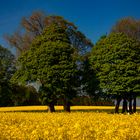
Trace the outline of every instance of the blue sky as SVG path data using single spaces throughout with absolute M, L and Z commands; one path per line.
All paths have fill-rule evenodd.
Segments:
M 4 41 L 3 36 L 5 34 L 11 34 L 19 27 L 22 17 L 31 15 L 32 12 L 37 10 L 41 10 L 49 14 L 58 15 L 62 16 L 66 19 L 74 23 L 78 28 L 81 31 L 91 40 L 92 40 L 94 44 L 99 38 L 100 36 L 110 32 L 111 27 L 115 24 L 115 22 L 121 18 L 130 16 L 136 18 L 136 19 L 140 19 L 140 0 L 0 0 L 0 44 L 8 48 L 8 44 Z

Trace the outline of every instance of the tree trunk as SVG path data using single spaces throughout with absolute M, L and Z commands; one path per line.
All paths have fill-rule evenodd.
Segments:
M 136 96 L 134 97 L 133 108 L 133 113 L 136 113 Z
M 66 112 L 70 112 L 70 101 L 69 101 L 65 103 L 64 106 L 64 111 Z
M 121 100 L 120 98 L 117 98 L 115 109 L 115 113 L 119 113 L 119 107 Z
M 130 96 L 129 103 L 129 113 L 132 114 L 133 113 L 132 108 L 132 98 Z
M 123 104 L 122 113 L 128 112 L 127 111 L 127 102 L 126 98 L 123 98 Z
M 54 103 L 49 103 L 48 108 L 48 112 L 55 112 Z

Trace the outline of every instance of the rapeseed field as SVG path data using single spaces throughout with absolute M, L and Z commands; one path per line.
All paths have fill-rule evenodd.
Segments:
M 42 113 L 32 112 L 1 112 L 0 115 L 0 139 L 3 140 L 7 139 L 26 140 L 139 140 L 140 138 L 140 114 L 135 113 L 137 114 L 130 115 L 101 113 L 95 112 L 76 112 L 66 113 L 62 112 L 52 113 L 40 112 Z

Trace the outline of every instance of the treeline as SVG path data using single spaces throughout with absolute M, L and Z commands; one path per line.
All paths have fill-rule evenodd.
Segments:
M 0 64 L 1 68 L 0 76 L 1 80 L 0 85 L 0 106 L 19 105 L 35 105 L 39 104 L 48 105 L 50 113 L 55 111 L 54 105 L 64 105 L 64 110 L 70 112 L 70 105 L 113 105 L 113 100 L 116 100 L 116 105 L 115 112 L 118 113 L 120 101 L 123 100 L 123 107 L 122 112 L 128 111 L 131 113 L 136 113 L 136 98 L 139 94 L 140 90 L 140 42 L 139 44 L 140 36 L 140 21 L 132 18 L 126 18 L 119 20 L 108 35 L 103 36 L 94 44 L 72 23 L 59 16 L 49 16 L 39 12 L 35 12 L 29 17 L 24 17 L 21 23 L 22 29 L 10 35 L 6 35 L 5 38 L 9 43 L 10 45 L 15 47 L 17 51 L 15 60 L 14 57 L 8 50 L 2 48 Z

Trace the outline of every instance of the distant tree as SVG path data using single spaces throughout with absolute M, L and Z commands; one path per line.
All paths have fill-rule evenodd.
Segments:
M 37 105 L 41 104 L 39 101 L 39 95 L 36 90 L 33 86 L 29 86 L 29 85 L 27 86 L 15 84 L 11 84 L 11 89 L 12 95 L 11 93 L 10 99 L 11 99 L 14 106 L 18 106 L 25 105 L 23 106 L 28 105 Z
M 52 24 L 44 30 L 44 32 L 34 40 L 29 50 L 21 55 L 18 60 L 19 64 L 19 68 L 12 78 L 12 81 L 17 83 L 26 84 L 27 81 L 35 81 L 39 80 L 40 81 L 42 85 L 39 91 L 40 93 L 40 98 L 43 104 L 48 105 L 49 107 L 49 111 L 51 112 L 55 112 L 54 105 L 59 97 L 63 97 L 64 101 L 64 106 L 66 110 L 66 111 L 70 111 L 70 99 L 74 96 L 75 92 L 73 92 L 75 88 L 75 81 L 76 76 L 77 68 L 74 57 L 74 48 L 71 44 L 66 32 L 66 29 L 61 26 L 57 24 Z
M 89 53 L 87 53 L 83 56 L 82 60 L 81 71 L 81 83 L 83 88 L 82 89 L 84 92 L 85 93 L 92 98 L 93 101 L 94 99 L 94 102 L 100 99 L 101 98 L 106 98 L 99 86 L 99 81 L 96 76 L 95 72 L 92 68 L 92 66 L 89 59 L 90 59 L 91 53 L 90 51 Z M 105 37 L 106 39 L 106 35 L 102 35 L 104 36 L 101 36 L 100 40 L 104 39 Z
M 12 102 L 10 96 L 11 98 L 11 90 L 10 81 L 9 81 L 12 76 L 14 73 L 16 69 L 15 67 L 14 60 L 15 59 L 11 52 L 7 49 L 1 46 L 0 47 L 0 106 L 7 106 L 12 105 Z
M 118 21 L 113 27 L 111 32 L 118 33 L 123 33 L 127 35 L 127 36 L 137 40 L 140 41 L 140 20 L 137 20 L 131 17 L 125 17 L 127 18 L 123 18 Z
M 9 80 L 12 76 L 16 69 L 15 66 L 14 62 L 15 64 L 15 58 L 13 54 L 12 56 L 12 54 L 8 49 L 4 48 L 1 46 L 0 47 L 0 82 L 5 82 L 9 81 Z
M 84 61 L 82 65 L 82 77 L 81 82 L 83 87 L 83 91 L 87 94 L 85 95 L 89 95 L 94 101 L 99 99 L 100 97 L 101 99 L 102 94 L 101 90 L 99 86 L 99 82 L 93 69 L 92 68 L 92 67 L 89 60 L 90 54 L 85 57 L 87 58 L 84 58 Z
M 33 13 L 32 14 L 32 15 L 28 17 L 23 17 L 22 21 L 21 22 L 21 29 L 20 29 L 12 34 L 13 35 L 5 35 L 5 39 L 9 42 L 9 44 L 17 49 L 18 55 L 22 52 L 23 52 L 29 49 L 31 43 L 36 36 L 41 35 L 44 29 L 48 27 L 53 23 L 57 23 L 58 24 L 62 27 L 65 28 L 70 40 L 71 44 L 76 48 L 77 48 L 77 53 L 79 54 L 83 54 L 90 50 L 92 46 L 93 46 L 91 41 L 88 39 L 87 39 L 85 35 L 79 31 L 78 30 L 76 26 L 72 23 L 64 19 L 63 17 L 59 16 L 53 16 L 47 15 L 42 12 L 38 11 L 37 11 Z M 76 52 L 75 53 L 76 55 Z
M 0 106 L 6 106 L 4 107 L 9 106 L 13 106 L 14 105 L 12 99 L 11 100 L 12 93 L 11 86 L 9 82 L 8 83 L 6 82 L 1 82 L 0 85 Z
M 132 39 L 121 33 L 113 33 L 111 34 L 105 38 L 101 39 L 94 47 L 90 58 L 93 69 L 94 69 L 100 83 L 100 86 L 106 94 L 113 95 L 117 100 L 115 112 L 119 112 L 118 111 L 119 104 L 122 98 L 124 101 L 123 111 L 124 113 L 127 109 L 127 101 L 125 100 L 129 100 L 130 104 L 129 109 L 132 113 L 132 99 L 134 99 L 134 103 L 133 112 L 137 111 L 136 110 L 136 97 L 140 91 L 140 44 L 136 41 Z

